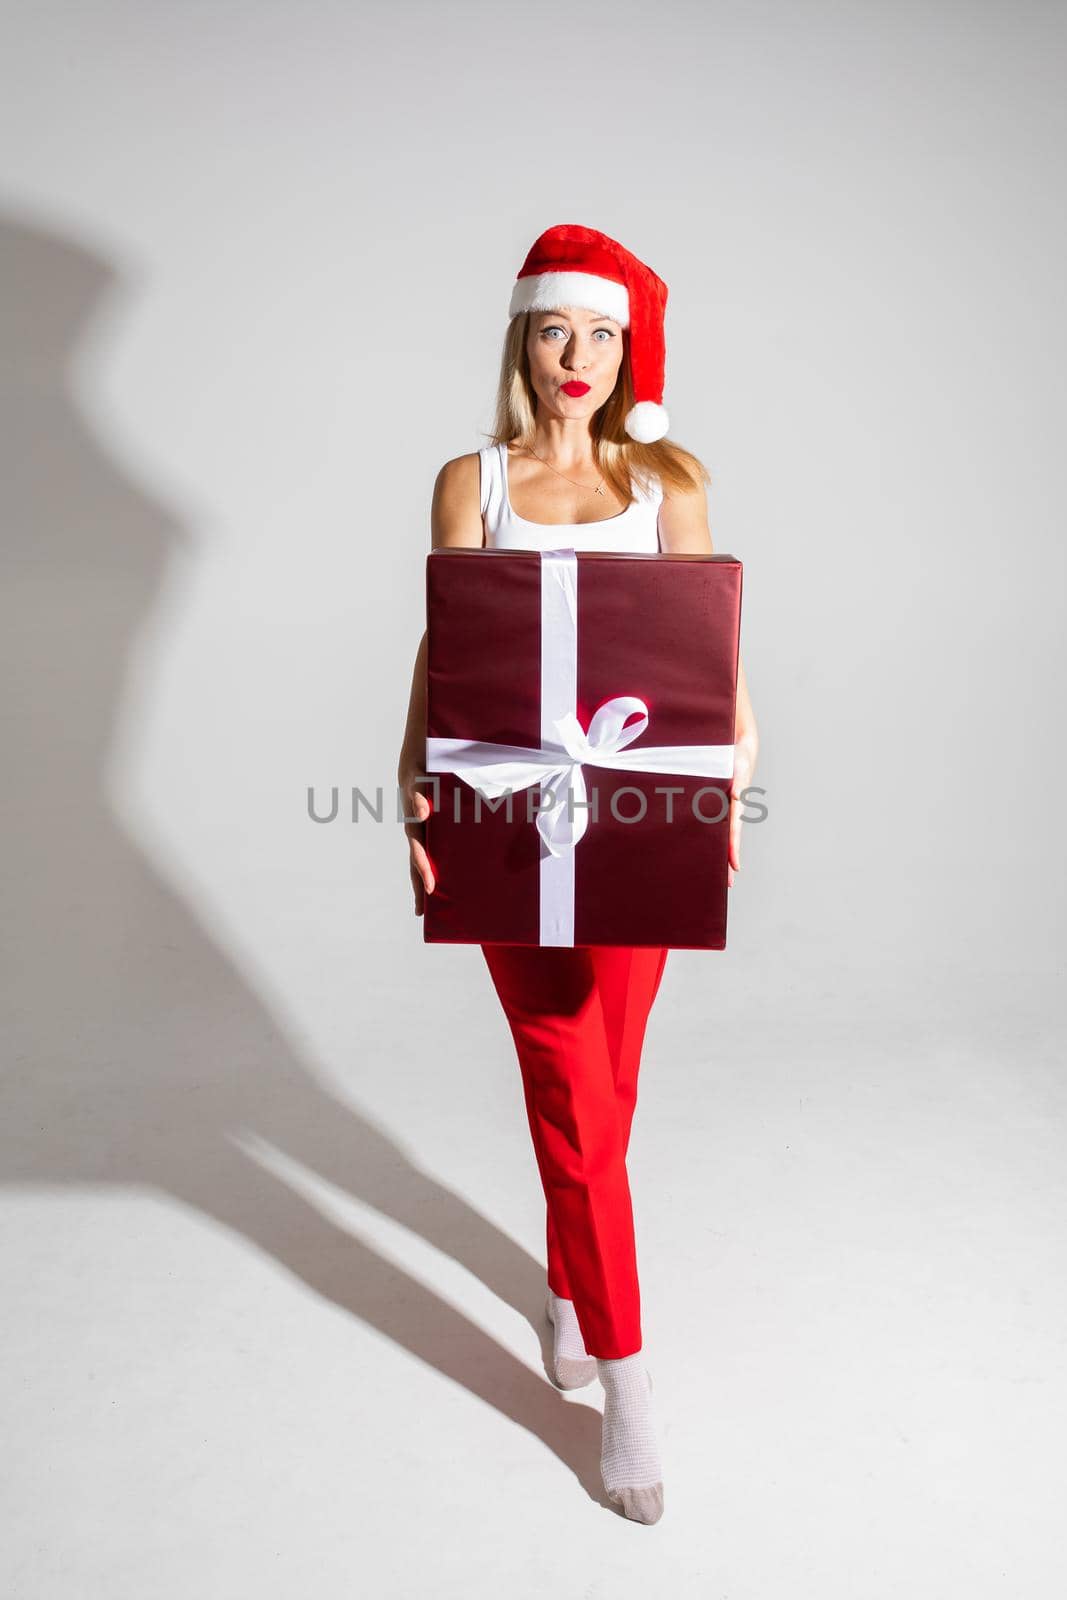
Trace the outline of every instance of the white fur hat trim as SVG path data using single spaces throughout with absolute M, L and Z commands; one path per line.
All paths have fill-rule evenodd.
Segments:
M 624 284 L 592 274 L 574 271 L 558 271 L 517 278 L 512 292 L 509 309 L 509 319 L 524 311 L 561 309 L 566 306 L 578 307 L 600 313 L 620 323 L 622 327 L 629 327 L 629 294 Z

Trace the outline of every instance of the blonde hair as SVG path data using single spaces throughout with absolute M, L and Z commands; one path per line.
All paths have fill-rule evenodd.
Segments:
M 615 389 L 590 422 L 594 457 L 599 471 L 627 504 L 633 500 L 635 479 L 647 487 L 650 477 L 658 478 L 664 489 L 689 490 L 696 484 L 711 483 L 711 476 L 699 458 L 667 438 L 650 443 L 637 443 L 626 434 L 623 421 L 634 400 L 629 355 L 629 330 L 623 329 L 623 356 Z M 493 444 L 515 443 L 531 448 L 535 433 L 536 392 L 530 378 L 527 341 L 531 318 L 539 313 L 524 312 L 512 317 L 507 328 L 502 352 L 493 429 L 489 436 Z

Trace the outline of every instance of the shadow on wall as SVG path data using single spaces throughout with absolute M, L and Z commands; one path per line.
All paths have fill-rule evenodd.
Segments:
M 251 1240 L 306 1284 L 530 1430 L 571 1466 L 592 1497 L 600 1501 L 598 1413 L 563 1397 L 434 1293 L 328 1219 L 243 1150 L 240 1141 L 264 1140 L 458 1260 L 539 1327 L 545 1270 L 492 1223 L 410 1161 L 381 1129 L 323 1088 L 212 934 L 127 835 L 109 806 L 104 781 L 117 712 L 128 692 L 133 642 L 150 629 L 169 561 L 188 533 L 105 453 L 72 391 L 70 365 L 79 341 L 105 303 L 121 307 L 122 282 L 109 264 L 73 240 L 9 217 L 0 219 L 1 480 L 5 486 L 3 615 L 5 768 L 3 805 L 6 1050 L 0 1135 L 0 1178 L 12 1185 L 142 1185 L 173 1197 Z

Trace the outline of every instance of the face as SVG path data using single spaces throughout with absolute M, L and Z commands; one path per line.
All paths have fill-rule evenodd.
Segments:
M 614 389 L 623 357 L 623 329 L 616 320 L 578 307 L 538 313 L 531 315 L 527 343 L 531 380 L 543 411 L 566 420 L 591 418 L 608 399 Z M 574 387 L 575 392 L 568 392 L 563 386 Z

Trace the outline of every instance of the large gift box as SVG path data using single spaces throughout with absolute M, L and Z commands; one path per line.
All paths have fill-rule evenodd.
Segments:
M 427 556 L 427 780 L 420 786 L 432 803 L 424 837 L 437 885 L 425 899 L 424 940 L 558 946 L 623 945 L 725 949 L 728 845 L 742 577 L 742 564 L 730 555 L 444 548 Z

